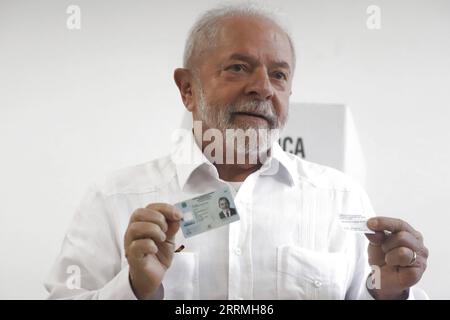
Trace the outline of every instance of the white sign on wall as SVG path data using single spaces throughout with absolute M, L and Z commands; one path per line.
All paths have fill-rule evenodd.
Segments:
M 289 120 L 280 140 L 280 144 L 285 151 L 293 153 L 306 160 L 335 168 L 348 174 L 363 184 L 365 179 L 365 167 L 364 158 L 350 110 L 345 105 L 329 104 L 295 103 L 291 103 L 289 113 Z

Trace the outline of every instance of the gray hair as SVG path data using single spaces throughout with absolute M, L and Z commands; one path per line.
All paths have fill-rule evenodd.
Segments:
M 214 46 L 219 29 L 221 20 L 228 17 L 239 16 L 258 17 L 269 21 L 273 23 L 286 33 L 290 44 L 293 60 L 293 69 L 295 69 L 296 58 L 294 45 L 289 32 L 285 26 L 281 23 L 278 15 L 272 10 L 270 10 L 254 3 L 249 2 L 244 4 L 234 4 L 224 5 L 207 11 L 201 15 L 191 29 L 188 36 L 185 47 L 183 61 L 184 68 L 191 68 L 193 63 L 194 56 L 200 52 L 206 47 L 210 47 Z

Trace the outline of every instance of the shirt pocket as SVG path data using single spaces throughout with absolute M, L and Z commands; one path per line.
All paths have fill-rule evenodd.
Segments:
M 189 300 L 194 299 L 198 299 L 199 295 L 198 253 L 194 252 L 178 252 L 180 253 L 175 253 L 171 265 L 167 271 L 163 279 L 164 295 L 164 299 L 172 300 L 179 299 L 185 299 Z
M 348 272 L 346 256 L 342 253 L 318 252 L 305 249 L 301 247 L 288 245 L 284 245 L 277 248 L 277 294 L 279 299 L 302 299 L 306 300 L 317 299 L 344 299 L 347 285 Z

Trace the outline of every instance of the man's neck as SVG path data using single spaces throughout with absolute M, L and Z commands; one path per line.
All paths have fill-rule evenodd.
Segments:
M 239 182 L 244 181 L 251 173 L 255 172 L 261 168 L 262 164 L 258 158 L 257 164 L 250 164 L 248 155 L 245 158 L 245 164 L 238 164 L 237 158 L 235 154 L 234 160 L 234 164 L 228 164 L 226 163 L 222 164 L 218 164 L 214 162 L 214 160 L 209 157 L 209 155 L 204 153 L 205 148 L 209 145 L 210 141 L 205 141 L 196 135 L 194 133 L 195 141 L 200 148 L 201 145 L 201 149 L 205 156 L 216 168 L 219 174 L 219 178 L 225 181 L 235 182 Z M 225 146 L 225 140 L 224 143 L 223 150 L 227 150 Z
M 219 174 L 220 179 L 226 181 L 237 182 L 244 181 L 249 175 L 258 170 L 261 166 L 261 164 L 214 164 Z

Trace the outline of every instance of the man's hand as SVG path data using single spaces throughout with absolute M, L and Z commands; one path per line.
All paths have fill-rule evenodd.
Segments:
M 368 248 L 369 264 L 379 266 L 381 271 L 381 289 L 370 290 L 371 294 L 377 299 L 402 299 L 407 295 L 408 289 L 420 280 L 426 268 L 429 251 L 424 245 L 423 238 L 421 233 L 412 228 L 408 223 L 399 219 L 384 217 L 376 217 L 368 220 L 367 226 L 376 233 L 366 235 L 370 242 Z
M 145 208 L 138 209 L 132 214 L 124 239 L 125 254 L 129 264 L 130 279 L 131 285 L 135 294 L 138 299 L 148 299 L 152 298 L 160 286 L 166 271 L 170 267 L 175 249 L 175 245 L 174 238 L 179 228 L 179 222 L 182 216 L 178 209 L 171 205 L 163 203 L 155 203 L 149 205 Z

